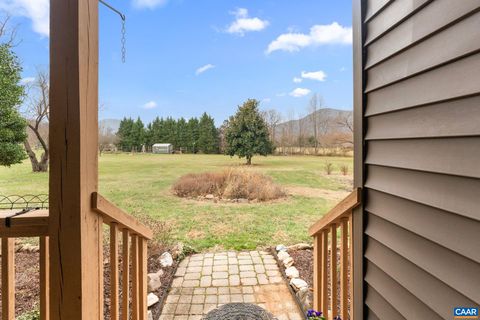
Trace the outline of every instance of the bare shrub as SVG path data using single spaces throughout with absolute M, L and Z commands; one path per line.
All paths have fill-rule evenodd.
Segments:
M 330 175 L 333 171 L 333 163 L 329 162 L 326 162 L 324 166 L 325 173 L 328 175 Z
M 348 175 L 349 170 L 349 166 L 347 165 L 342 165 L 340 168 L 341 171 L 344 176 Z
M 285 191 L 279 186 L 274 183 L 271 178 L 260 173 L 249 170 L 238 170 L 231 169 L 213 173 L 212 172 L 196 174 L 188 174 L 182 177 L 173 185 L 173 193 L 180 197 L 192 197 L 205 196 L 211 194 L 218 198 L 233 199 L 246 199 L 251 200 L 266 201 L 280 198 L 285 196 Z
M 204 196 L 208 194 L 218 194 L 225 184 L 227 176 L 224 172 L 217 172 L 215 173 L 209 172 L 205 173 L 197 174 L 188 174 L 180 178 L 173 186 L 173 190 L 176 195 L 180 197 L 187 197 Z
M 171 222 L 168 221 L 158 220 L 146 214 L 140 214 L 136 217 L 149 228 L 151 229 L 154 235 L 153 242 L 157 245 L 164 247 L 169 247 L 174 244 L 174 240 L 173 231 L 174 227 Z

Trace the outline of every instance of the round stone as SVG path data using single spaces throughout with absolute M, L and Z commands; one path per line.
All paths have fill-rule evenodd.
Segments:
M 277 256 L 280 261 L 283 261 L 290 257 L 291 256 L 287 253 L 289 252 L 284 251 L 280 251 L 277 255 Z

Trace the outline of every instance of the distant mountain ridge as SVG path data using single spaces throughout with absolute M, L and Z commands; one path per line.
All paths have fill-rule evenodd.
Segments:
M 353 111 L 349 110 L 344 110 L 329 108 L 322 108 L 316 111 L 316 116 L 312 113 L 299 119 L 291 120 L 281 123 L 276 126 L 276 136 L 280 137 L 283 132 L 287 131 L 294 136 L 298 136 L 302 129 L 304 136 L 313 136 L 314 128 L 314 119 L 316 118 L 318 134 L 335 133 L 348 133 L 349 129 L 341 122 L 346 121 L 351 121 L 353 118 Z
M 102 131 L 106 132 L 110 130 L 111 130 L 111 132 L 116 134 L 117 133 L 120 126 L 120 124 L 121 120 L 117 119 L 103 119 L 99 121 L 99 127 Z

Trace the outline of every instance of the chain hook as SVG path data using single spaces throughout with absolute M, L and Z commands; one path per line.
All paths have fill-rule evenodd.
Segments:
M 101 3 L 111 10 L 119 15 L 122 21 L 121 36 L 121 47 L 122 63 L 125 63 L 126 59 L 126 16 L 118 10 L 103 0 L 99 0 L 100 4 Z
M 122 63 L 125 63 L 126 59 L 126 19 L 122 19 L 122 31 L 121 45 Z

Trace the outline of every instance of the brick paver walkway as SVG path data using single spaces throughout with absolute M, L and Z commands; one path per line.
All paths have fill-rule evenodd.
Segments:
M 210 311 L 226 303 L 237 302 L 254 303 L 269 311 L 280 320 L 299 320 L 304 319 L 288 288 L 287 284 L 281 275 L 275 260 L 269 253 L 261 251 L 252 251 L 250 252 L 229 252 L 197 254 L 185 259 L 179 266 L 159 320 L 197 320 Z

